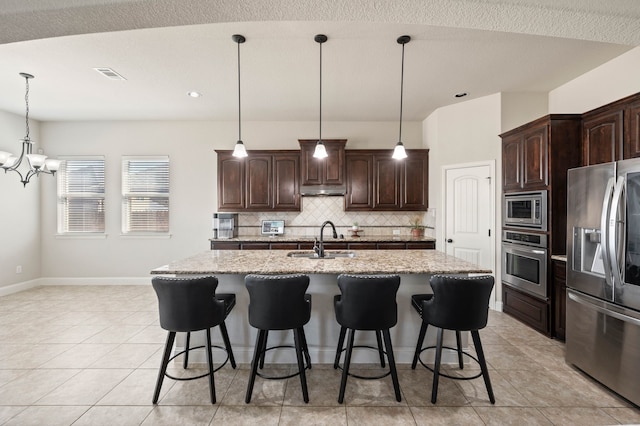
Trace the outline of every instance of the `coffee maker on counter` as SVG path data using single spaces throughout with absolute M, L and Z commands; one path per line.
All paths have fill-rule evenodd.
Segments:
M 238 231 L 238 213 L 213 213 L 213 239 L 226 239 L 233 238 L 237 237 Z

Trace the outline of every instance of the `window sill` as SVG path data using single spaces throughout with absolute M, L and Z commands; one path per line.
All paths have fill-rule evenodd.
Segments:
M 64 233 L 62 234 L 55 234 L 55 239 L 107 239 L 107 233 Z
M 126 239 L 169 239 L 171 238 L 171 234 L 140 234 L 133 233 L 129 234 L 120 234 L 120 237 Z

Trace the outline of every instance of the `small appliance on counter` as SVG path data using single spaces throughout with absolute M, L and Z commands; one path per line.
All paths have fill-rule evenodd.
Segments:
M 238 233 L 238 214 L 234 213 L 213 213 L 213 239 L 228 239 L 237 237 Z
M 272 237 L 284 234 L 284 220 L 262 220 L 261 225 L 261 235 L 267 235 Z

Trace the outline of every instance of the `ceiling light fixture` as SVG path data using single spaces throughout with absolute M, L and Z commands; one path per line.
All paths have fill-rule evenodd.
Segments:
M 407 35 L 403 35 L 397 39 L 397 43 L 402 45 L 402 54 L 401 77 L 400 104 L 399 134 L 399 137 L 392 156 L 395 159 L 403 159 L 407 157 L 406 151 L 402 142 L 402 124 L 403 102 L 403 89 L 404 67 L 404 58 L 405 46 L 411 39 L 411 37 Z
M 457 98 L 461 98 L 466 96 L 469 94 L 466 92 L 461 92 L 454 95 Z
M 320 58 L 319 65 L 320 75 L 319 82 L 320 80 L 319 89 L 320 94 L 319 99 L 319 138 L 316 144 L 314 152 L 313 157 L 321 159 L 326 158 L 328 155 L 324 144 L 322 140 L 322 44 L 328 40 L 327 35 L 319 34 L 314 37 L 314 39 L 319 45 L 319 60 Z
M 247 157 L 248 155 L 242 140 L 241 135 L 241 101 L 240 78 L 240 44 L 244 43 L 246 39 L 243 35 L 236 34 L 231 37 L 236 44 L 237 42 L 238 72 L 238 138 L 232 155 L 235 157 Z
M 29 79 L 35 78 L 33 75 L 25 73 L 18 74 L 25 79 L 26 85 L 25 99 L 26 109 L 25 119 L 26 123 L 26 134 L 22 140 L 22 151 L 19 158 L 8 152 L 0 151 L 0 168 L 4 169 L 5 173 L 8 171 L 14 171 L 20 176 L 20 180 L 25 187 L 30 180 L 32 176 L 44 173 L 54 175 L 59 168 L 60 164 L 60 160 L 48 158 L 44 155 L 32 153 L 33 149 L 33 143 L 29 135 L 30 130 L 29 125 Z M 25 158 L 28 160 L 28 169 L 24 167 L 22 173 L 19 169 Z
M 201 93 L 200 93 L 196 91 L 191 91 L 186 94 L 190 97 L 194 98 L 198 98 L 202 96 Z

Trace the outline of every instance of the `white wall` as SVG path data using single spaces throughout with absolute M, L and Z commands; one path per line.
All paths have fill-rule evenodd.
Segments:
M 237 122 L 50 122 L 41 124 L 47 151 L 56 156 L 71 155 L 104 155 L 106 162 L 106 239 L 56 238 L 56 215 L 55 182 L 50 181 L 43 185 L 42 222 L 42 277 L 149 277 L 150 270 L 171 261 L 208 249 L 208 239 L 211 235 L 211 214 L 217 210 L 217 174 L 215 149 L 232 149 L 237 137 Z M 170 239 L 141 239 L 121 236 L 120 171 L 121 155 L 169 155 L 171 180 L 170 195 Z M 247 149 L 299 149 L 298 139 L 317 137 L 317 122 L 243 122 L 243 139 Z M 384 148 L 391 149 L 397 141 L 397 122 L 323 122 L 323 138 L 348 138 L 347 149 Z M 421 122 L 403 123 L 404 144 L 409 148 L 421 148 Z
M 548 114 L 548 94 L 545 92 L 503 92 L 501 95 L 501 132 L 505 132 L 525 124 Z
M 640 92 L 640 46 L 633 49 L 553 90 L 549 94 L 549 113 L 583 113 L 630 95 Z
M 8 286 L 14 284 L 35 279 L 40 277 L 41 254 L 39 241 L 40 231 L 40 181 L 56 181 L 51 175 L 45 175 L 40 178 L 34 177 L 27 186 L 23 187 L 18 175 L 13 172 L 5 173 L 1 170 L 0 176 L 0 230 L 0 287 Z M 0 139 L 0 151 L 6 151 L 18 156 L 21 152 L 22 144 L 20 140 L 25 134 L 25 126 L 24 117 L 0 111 L 0 128 L 2 132 Z M 37 142 L 39 138 L 39 123 L 31 120 L 30 125 L 30 137 Z M 15 268 L 22 265 L 22 274 L 17 274 Z M 34 152 L 39 147 L 35 145 Z

